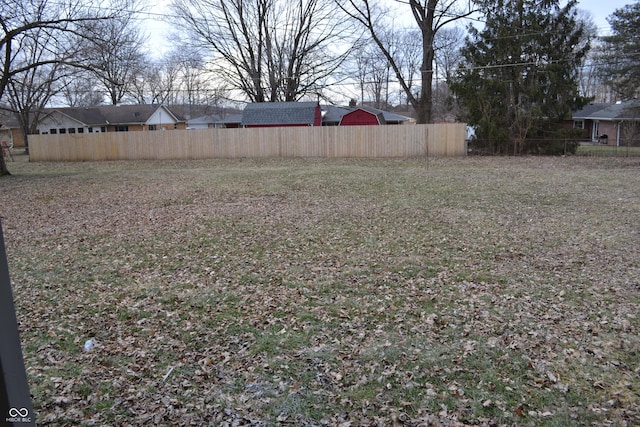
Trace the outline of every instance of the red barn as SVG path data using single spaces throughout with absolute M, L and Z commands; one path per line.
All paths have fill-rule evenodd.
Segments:
M 371 107 L 351 105 L 343 107 L 328 105 L 322 106 L 323 112 L 323 126 L 343 126 L 366 125 L 399 125 L 415 123 L 415 120 L 409 117 Z
M 380 110 L 371 109 L 367 107 L 357 107 L 348 113 L 344 114 L 340 120 L 339 125 L 340 126 L 374 125 L 385 125 L 386 121 L 383 114 Z

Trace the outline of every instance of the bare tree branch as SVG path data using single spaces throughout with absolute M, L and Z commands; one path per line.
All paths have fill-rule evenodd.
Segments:
M 413 80 L 415 76 L 406 73 L 401 67 L 402 59 L 385 42 L 382 36 L 387 29 L 391 19 L 389 11 L 378 7 L 376 0 L 335 0 L 337 5 L 352 19 L 366 29 L 391 66 L 401 87 L 405 93 L 408 101 L 416 111 L 418 123 L 429 123 L 432 119 L 432 85 L 434 70 L 435 48 L 434 50 L 435 37 L 439 30 L 451 23 L 469 16 L 474 12 L 470 1 L 468 6 L 461 8 L 459 3 L 454 0 L 397 0 L 397 4 L 404 9 L 408 8 L 411 13 L 418 28 L 418 32 L 421 42 L 420 93 L 414 93 Z
M 3 12 L 0 16 L 0 50 L 2 54 L 2 75 L 0 75 L 0 102 L 11 79 L 34 68 L 62 63 L 80 66 L 82 61 L 78 61 L 78 44 L 69 43 L 71 37 L 81 35 L 80 27 L 88 22 L 102 21 L 111 19 L 121 13 L 124 9 L 113 3 L 108 9 L 96 8 L 89 9 L 81 0 L 36 0 L 27 2 L 20 0 L 0 0 L 0 8 Z M 49 42 L 49 55 L 34 62 L 26 63 L 20 61 L 20 52 L 23 38 L 32 37 L 39 31 L 41 37 L 46 37 Z
M 209 52 L 210 60 L 219 76 L 232 88 L 240 92 L 252 102 L 275 101 L 293 101 L 315 92 L 346 58 L 347 48 L 352 31 L 338 17 L 336 4 L 319 0 L 302 0 L 294 2 L 282 0 L 259 0 L 252 2 L 240 0 L 174 0 L 173 8 L 181 26 L 188 32 L 192 44 Z

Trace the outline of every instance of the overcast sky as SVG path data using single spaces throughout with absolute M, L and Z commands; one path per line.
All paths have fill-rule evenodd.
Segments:
M 601 35 L 609 32 L 609 26 L 606 18 L 613 14 L 616 9 L 620 9 L 629 4 L 635 4 L 636 0 L 579 0 L 578 5 L 579 9 L 590 11 Z
M 610 28 L 606 19 L 617 9 L 621 8 L 628 4 L 634 4 L 638 0 L 579 0 L 578 5 L 579 8 L 590 12 L 599 30 L 599 35 L 603 35 L 609 32 Z M 146 29 L 150 36 L 151 42 L 157 50 L 166 50 L 166 43 L 165 38 L 170 30 L 170 25 L 164 22 L 160 22 L 158 18 L 162 16 L 162 11 L 166 11 L 170 0 L 155 0 L 153 10 L 154 14 L 146 23 Z

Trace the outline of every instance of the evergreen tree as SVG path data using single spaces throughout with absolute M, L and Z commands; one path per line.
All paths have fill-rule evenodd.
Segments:
M 622 99 L 631 99 L 640 95 L 640 2 L 635 3 L 616 10 L 608 19 L 613 33 L 609 36 L 603 37 L 604 47 L 602 54 L 603 65 L 601 71 L 605 80 Z
M 458 100 L 468 113 L 467 122 L 477 127 L 476 132 L 479 141 L 487 141 L 491 152 L 504 154 L 547 153 L 553 146 L 552 141 L 561 141 L 560 148 L 564 151 L 564 139 L 572 132 L 561 124 L 574 110 L 583 106 L 588 100 L 580 96 L 578 90 L 578 73 L 581 63 L 589 48 L 588 44 L 580 43 L 584 26 L 577 21 L 576 0 L 570 0 L 565 7 L 560 7 L 559 1 L 514 0 L 478 1 L 486 19 L 486 26 L 481 31 L 470 26 L 470 34 L 462 51 L 465 60 L 451 84 L 452 89 Z

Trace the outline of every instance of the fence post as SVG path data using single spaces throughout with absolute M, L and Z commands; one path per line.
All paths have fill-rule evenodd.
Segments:
M 19 336 L 14 304 L 12 294 L 7 258 L 1 221 L 0 222 L 0 349 L 0 365 L 2 372 L 0 386 L 0 425 L 4 421 L 4 425 L 23 426 L 35 426 L 35 419 L 26 374 Z

